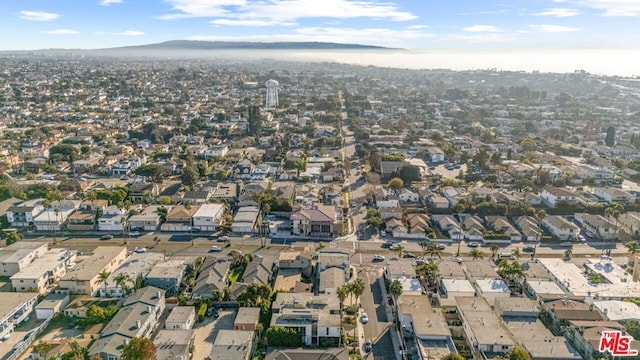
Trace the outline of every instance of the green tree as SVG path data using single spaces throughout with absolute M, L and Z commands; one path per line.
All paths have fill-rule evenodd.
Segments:
M 292 329 L 288 329 L 279 327 L 269 327 L 265 332 L 265 336 L 268 346 L 273 347 L 300 347 L 303 345 L 302 336 Z
M 50 158 L 58 158 L 64 161 L 68 162 L 72 162 L 77 160 L 80 158 L 78 149 L 72 145 L 68 144 L 60 144 L 50 147 L 49 154 Z
M 466 359 L 462 356 L 456 353 L 451 353 L 441 358 L 441 360 L 464 360 Z
M 442 257 L 442 253 L 437 244 L 431 243 L 429 243 L 426 249 L 427 255 L 432 258 L 436 258 L 440 259 Z
M 21 240 L 22 240 L 22 236 L 19 232 L 15 231 L 10 231 L 2 233 L 5 241 L 7 247 L 8 246 Z
M 491 244 L 490 245 L 490 250 L 492 254 L 491 258 L 493 259 L 496 258 L 498 252 L 500 248 L 497 244 L 493 243 Z
M 362 295 L 363 294 L 365 289 L 365 285 L 364 281 L 360 278 L 356 278 L 353 282 L 349 283 L 349 288 L 350 290 L 354 295 L 356 299 L 356 303 L 358 300 Z
M 508 351 L 506 355 L 508 360 L 531 360 L 531 358 L 527 351 L 521 347 L 517 346 Z
M 249 108 L 248 121 L 248 126 L 247 130 L 249 135 L 255 136 L 260 134 L 262 130 L 262 121 L 260 116 L 258 107 L 254 105 Z
M 115 279 L 115 283 L 117 287 L 120 287 L 123 293 L 123 294 L 127 294 L 130 290 L 131 289 L 129 285 L 127 284 L 131 281 L 131 277 L 127 274 L 123 273 L 119 273 L 116 277 Z
M 124 347 L 122 353 L 121 360 L 156 360 L 156 347 L 150 339 L 146 337 L 133 337 Z
M 472 249 L 469 253 L 469 256 L 471 256 L 473 260 L 477 260 L 479 257 L 479 259 L 483 259 L 484 255 L 480 250 L 476 249 Z
M 609 126 L 606 130 L 605 143 L 605 145 L 609 147 L 613 147 L 615 144 L 615 137 L 616 131 L 614 127 L 613 126 Z
M 181 180 L 184 185 L 189 186 L 196 184 L 199 178 L 199 174 L 196 167 L 194 165 L 192 166 L 187 165 L 183 170 L 182 174 L 181 175 Z
M 512 249 L 512 254 L 515 258 L 517 260 L 519 259 L 521 255 L 520 248 L 515 247 L 517 248 Z
M 396 252 L 397 252 L 399 257 L 402 257 L 403 253 L 404 255 L 405 250 L 404 246 L 403 246 L 400 244 L 396 244 L 394 248 L 392 249 Z
M 271 295 L 271 290 L 269 285 L 256 283 L 252 283 L 247 286 L 237 297 L 237 301 L 245 306 L 260 306 L 262 302 L 269 299 Z
M 403 289 L 401 282 L 397 279 L 393 279 L 389 284 L 388 288 L 388 292 L 392 297 L 394 300 L 394 302 L 396 309 L 395 313 L 397 318 L 398 310 L 397 312 L 398 297 L 402 295 Z
M 111 274 L 112 273 L 105 270 L 104 270 L 98 274 L 98 277 L 97 284 L 103 284 L 104 286 L 104 296 L 107 297 L 107 290 L 108 280 Z
M 421 173 L 420 168 L 414 165 L 406 165 L 401 168 L 398 172 L 398 177 L 402 179 L 405 185 L 406 184 L 411 184 L 412 182 L 421 180 Z
M 439 276 L 439 269 L 436 263 L 432 262 L 429 262 L 424 264 L 420 264 L 416 266 L 416 275 L 420 278 L 425 279 L 428 285 L 432 287 L 436 286 Z
M 134 174 L 144 177 L 149 178 L 156 182 L 160 182 L 169 175 L 169 170 L 161 165 L 153 164 L 146 164 L 139 167 L 134 170 Z
M 630 241 L 624 244 L 624 245 L 628 250 L 628 251 L 632 256 L 639 252 L 640 252 L 640 246 L 637 241 Z
M 403 187 L 404 186 L 404 182 L 401 178 L 395 177 L 390 180 L 388 184 L 389 188 L 394 189 L 392 190 L 397 190 Z

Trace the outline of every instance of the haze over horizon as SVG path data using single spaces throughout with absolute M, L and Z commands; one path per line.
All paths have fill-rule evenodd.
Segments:
M 0 50 L 71 49 L 93 49 L 148 44 L 180 39 L 221 41 L 294 42 L 312 41 L 370 45 L 412 49 L 414 54 L 429 51 L 447 55 L 430 67 L 453 60 L 452 68 L 505 68 L 517 70 L 568 71 L 580 69 L 596 73 L 634 75 L 634 64 L 640 63 L 640 1 L 615 0 L 524 0 L 506 3 L 497 0 L 481 1 L 466 0 L 444 2 L 440 1 L 420 2 L 408 0 L 328 0 L 320 2 L 312 0 L 149 0 L 144 2 L 131 0 L 72 0 L 66 1 L 25 0 L 18 2 L 0 2 L 0 34 L 12 34 L 2 39 Z M 372 59 L 359 57 L 335 61 L 412 68 L 416 57 L 392 59 L 388 56 Z M 469 59 L 456 59 L 459 52 L 467 52 Z M 495 64 L 486 62 L 495 56 Z M 520 52 L 519 56 L 505 55 Z

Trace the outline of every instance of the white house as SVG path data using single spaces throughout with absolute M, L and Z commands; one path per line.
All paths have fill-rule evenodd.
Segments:
M 222 157 L 223 157 L 228 153 L 229 149 L 227 145 L 220 145 L 216 146 L 212 146 L 207 148 L 204 153 L 205 158 Z
M 98 220 L 98 226 L 100 231 L 122 231 L 124 225 L 122 221 L 124 215 L 124 211 L 113 204 L 112 206 L 107 207 L 102 215 Z
M 48 288 L 53 285 L 66 274 L 67 264 L 74 261 L 76 252 L 65 249 L 51 249 L 42 256 L 37 258 L 25 268 L 19 272 L 15 274 L 10 278 L 14 291 L 19 292 L 35 292 L 41 294 L 45 294 Z
M 202 204 L 197 211 L 193 214 L 193 228 L 202 231 L 215 231 L 220 224 L 223 219 L 225 211 L 225 208 L 223 204 L 219 204 Z
M 62 200 L 62 201 L 54 203 L 51 208 L 47 209 L 34 218 L 33 224 L 38 231 L 49 231 L 60 230 L 71 214 L 77 210 L 81 202 L 80 201 L 66 200 Z
M 618 238 L 618 229 L 616 225 L 611 221 L 601 215 L 597 215 L 585 213 L 576 213 L 574 217 L 576 221 L 580 223 L 585 230 L 597 235 L 599 239 L 606 240 L 612 240 Z
M 23 322 L 32 312 L 37 302 L 38 293 L 18 293 L 4 292 L 2 295 L 2 310 L 0 313 L 0 338 L 3 339 L 8 338 L 13 331 L 15 326 Z
M 409 189 L 405 188 L 402 188 L 397 191 L 398 199 L 399 197 L 400 202 L 405 203 L 416 203 L 418 202 L 420 197 L 419 194 Z
M 575 240 L 578 236 L 580 232 L 580 228 L 575 224 L 561 216 L 555 215 L 551 215 L 544 218 L 543 222 L 543 226 L 547 228 L 552 234 L 560 240 Z
M 6 213 L 7 219 L 12 227 L 25 227 L 32 226 L 35 218 L 44 211 L 43 203 L 42 199 L 34 199 L 9 207 Z
M 594 189 L 594 195 L 603 200 L 607 202 L 619 202 L 623 203 L 634 204 L 636 200 L 636 196 L 630 193 L 620 189 L 608 187 L 603 188 L 599 187 Z
M 548 206 L 554 208 L 561 202 L 573 204 L 577 202 L 577 198 L 574 193 L 564 188 L 556 187 L 545 187 L 541 192 L 541 197 L 544 203 Z

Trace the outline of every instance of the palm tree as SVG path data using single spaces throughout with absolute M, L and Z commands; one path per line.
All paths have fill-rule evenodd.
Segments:
M 112 273 L 105 270 L 103 270 L 103 271 L 99 273 L 97 284 L 103 284 L 104 286 L 104 294 L 106 298 L 107 296 L 107 287 L 108 283 L 107 282 L 111 274 Z
M 398 254 L 399 258 L 400 256 L 401 258 L 405 251 L 404 247 L 400 244 L 397 244 L 394 249 Z
M 640 246 L 637 241 L 630 241 L 624 244 L 624 245 L 632 256 L 639 252 L 640 252 Z
M 123 294 L 127 292 L 128 292 L 129 288 L 127 285 L 128 282 L 131 281 L 131 277 L 127 274 L 123 273 L 119 273 L 116 277 L 115 279 L 115 283 L 117 287 L 120 287 L 123 293 Z
M 398 279 L 394 279 L 394 280 L 390 282 L 388 288 L 388 292 L 392 297 L 394 301 L 395 307 L 395 314 L 397 320 L 398 312 L 398 299 L 401 295 L 403 291 L 402 285 Z
M 490 246 L 490 250 L 492 254 L 491 259 L 492 259 L 496 258 L 497 254 L 497 253 L 499 250 L 500 249 L 498 245 L 494 243 L 493 242 Z
M 364 281 L 360 278 L 355 279 L 351 284 L 351 290 L 354 295 L 356 299 L 356 303 L 358 300 L 362 295 L 365 289 L 365 285 Z
M 566 260 L 570 260 L 571 259 L 572 251 L 573 251 L 571 247 L 567 249 L 566 249 L 564 253 L 564 256 Z
M 349 290 L 346 285 L 341 285 L 343 286 L 339 286 L 336 290 L 336 294 L 339 300 L 340 310 L 340 317 L 341 331 L 342 329 L 342 316 L 343 312 L 344 302 L 349 293 Z M 343 334 L 340 334 L 339 339 L 339 346 L 341 345 L 342 335 Z
M 424 259 L 427 253 L 426 250 L 430 243 L 426 240 L 421 240 L 419 243 L 420 248 L 421 246 L 422 252 L 422 258 Z
M 519 248 L 515 248 L 512 250 L 512 254 L 515 258 L 517 260 L 520 258 L 521 254 L 521 253 Z
M 441 259 L 441 252 L 438 247 L 437 244 L 430 243 L 427 248 L 427 254 L 432 258 L 436 258 Z
M 429 286 L 434 287 L 437 282 L 439 274 L 439 269 L 436 263 L 430 262 L 425 264 L 421 264 L 416 267 L 416 274 L 418 277 L 426 280 Z
M 476 249 L 472 249 L 469 253 L 469 256 L 471 256 L 473 260 L 477 260 L 479 257 L 479 259 L 483 259 L 484 255 L 480 250 Z

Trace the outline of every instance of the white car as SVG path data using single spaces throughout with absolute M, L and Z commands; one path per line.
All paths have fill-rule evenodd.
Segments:
M 71 262 L 67 264 L 67 268 L 70 269 L 74 268 L 76 265 L 76 263 L 75 262 Z
M 219 246 L 215 246 L 215 245 L 211 247 L 209 251 L 212 252 L 220 252 L 222 250 Z
M 385 257 L 381 255 L 377 254 L 373 256 L 373 261 L 384 261 L 385 259 Z
M 147 252 L 148 249 L 144 247 L 136 247 L 134 250 L 135 253 L 143 253 Z
M 132 237 L 137 237 L 141 235 L 142 234 L 138 231 L 131 231 L 133 232 L 129 232 L 129 236 Z
M 360 320 L 362 324 L 364 324 L 368 323 L 369 317 L 368 319 L 368 315 L 367 313 L 363 313 L 361 316 Z

